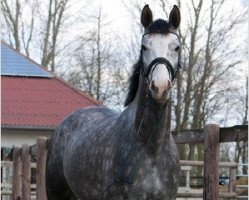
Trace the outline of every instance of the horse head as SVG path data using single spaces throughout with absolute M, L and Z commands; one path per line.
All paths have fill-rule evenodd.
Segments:
M 177 6 L 174 6 L 170 13 L 168 22 L 164 20 L 160 19 L 153 21 L 153 16 L 151 11 L 148 5 L 145 5 L 142 11 L 141 18 L 141 22 L 144 28 L 144 34 L 142 38 L 141 53 L 140 59 L 141 61 L 140 72 L 144 79 L 147 84 L 148 89 L 152 97 L 153 98 L 160 102 L 164 102 L 167 97 L 167 91 L 171 88 L 176 77 L 176 75 L 179 65 L 179 55 L 180 43 L 179 38 L 177 34 L 177 30 L 179 26 L 180 22 L 180 12 Z

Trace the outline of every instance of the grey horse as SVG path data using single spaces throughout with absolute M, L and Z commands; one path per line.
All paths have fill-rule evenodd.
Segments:
M 171 118 L 170 107 L 170 91 L 177 76 L 179 65 L 179 52 L 180 44 L 177 32 L 180 22 L 180 11 L 176 5 L 171 11 L 168 22 L 161 19 L 153 20 L 152 12 L 147 4 L 142 11 L 141 20 L 144 30 L 139 61 L 133 67 L 133 71 L 129 81 L 129 91 L 125 103 L 126 109 L 120 114 L 105 107 L 91 107 L 77 110 L 69 116 L 65 118 L 51 138 L 48 150 L 46 168 L 46 187 L 48 200 L 65 200 L 69 199 L 92 200 L 104 199 L 113 200 L 170 200 L 175 199 L 180 179 L 180 165 L 177 147 L 170 131 L 170 122 Z

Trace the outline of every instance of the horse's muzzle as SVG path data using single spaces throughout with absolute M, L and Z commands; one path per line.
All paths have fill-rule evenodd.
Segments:
M 167 99 L 167 93 L 171 87 L 172 86 L 172 82 L 171 75 L 167 68 L 164 64 L 156 64 L 151 71 L 150 80 L 149 89 L 153 98 L 159 101 L 163 101 Z

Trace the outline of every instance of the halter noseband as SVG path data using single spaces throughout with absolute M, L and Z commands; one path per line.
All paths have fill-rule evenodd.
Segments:
M 158 64 L 164 64 L 166 67 L 168 71 L 169 72 L 170 72 L 171 79 L 172 83 L 174 81 L 176 77 L 176 72 L 178 71 L 175 71 L 171 63 L 166 58 L 160 57 L 155 58 L 148 66 L 146 70 L 144 67 L 144 78 L 147 79 L 146 82 L 147 80 L 148 82 L 148 77 L 152 69 L 152 67 L 154 72 L 154 69 L 155 69 Z M 153 67 L 154 66 L 155 66 L 154 68 Z
M 174 68 L 170 62 L 170 61 L 163 57 L 158 57 L 151 61 L 152 62 L 148 65 L 147 70 L 144 66 L 143 68 L 144 78 L 146 83 L 150 82 L 148 78 L 151 71 L 151 70 L 155 71 L 154 70 L 158 64 L 164 64 L 166 67 L 171 77 L 172 84 L 173 84 L 176 78 L 178 71 L 179 68 L 181 68 L 180 64 L 180 60 L 178 60 L 178 62 L 176 70 Z M 179 37 L 175 32 L 171 31 L 168 32 L 174 34 L 178 37 L 179 39 Z M 146 33 L 142 36 L 145 37 L 143 36 L 150 33 Z M 142 53 L 142 58 L 143 56 L 143 51 L 141 51 Z M 158 33 L 160 33 L 159 31 Z M 154 65 L 154 69 L 153 67 Z

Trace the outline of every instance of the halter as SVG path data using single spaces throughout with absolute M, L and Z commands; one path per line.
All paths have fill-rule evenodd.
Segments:
M 170 61 L 163 57 L 158 57 L 151 61 L 151 63 L 147 66 L 147 70 L 143 65 L 143 71 L 144 79 L 147 85 L 148 85 L 149 81 L 149 75 L 152 69 L 154 72 L 154 70 L 158 64 L 164 64 L 167 69 L 171 77 L 172 84 L 173 84 L 177 76 L 177 74 L 180 67 L 181 69 L 180 63 L 180 59 L 179 57 L 178 62 L 176 70 L 174 68 L 170 62 Z M 169 33 L 175 34 L 178 38 L 179 40 L 179 36 L 174 32 L 170 30 L 169 29 Z M 142 38 L 146 35 L 151 33 L 145 33 L 142 37 Z M 141 49 L 141 55 L 143 58 L 143 52 Z M 160 31 L 156 31 L 156 33 L 163 33 Z M 143 64 L 143 61 L 142 62 Z

